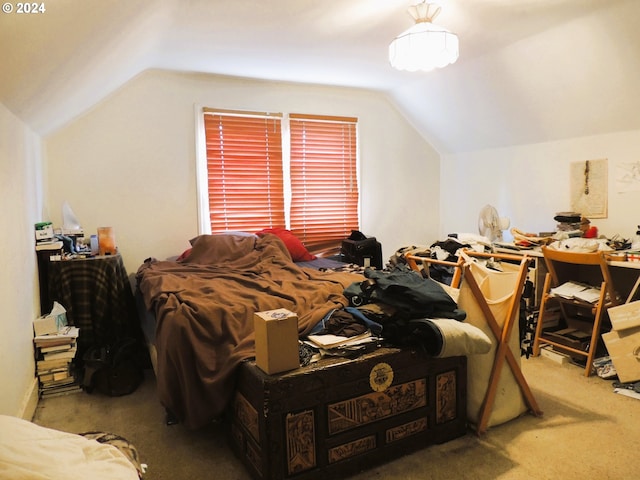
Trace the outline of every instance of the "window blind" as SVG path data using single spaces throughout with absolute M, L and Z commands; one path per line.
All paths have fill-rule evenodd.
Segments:
M 280 115 L 242 112 L 210 112 L 205 110 L 204 118 L 207 158 L 209 209 L 212 233 L 227 231 L 243 231 L 254 232 L 264 228 L 281 227 L 285 225 L 281 120 Z
M 357 118 L 333 117 L 297 114 L 290 114 L 290 152 L 291 198 L 290 223 L 292 232 L 313 252 L 337 252 L 343 239 L 359 228 L 358 207 L 359 197 L 357 177 Z

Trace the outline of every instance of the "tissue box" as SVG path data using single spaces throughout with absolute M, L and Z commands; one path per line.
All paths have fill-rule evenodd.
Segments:
M 296 314 L 286 309 L 279 309 L 254 313 L 255 345 L 256 365 L 267 374 L 273 374 L 295 369 L 299 367 L 298 328 L 298 319 Z
M 57 318 L 51 315 L 46 315 L 48 316 L 43 316 L 33 321 L 34 332 L 35 336 L 47 335 L 50 334 L 57 333 L 58 327 Z
M 57 302 L 54 302 L 52 310 L 48 315 L 44 315 L 34 320 L 33 324 L 35 336 L 54 334 L 67 325 L 66 309 Z

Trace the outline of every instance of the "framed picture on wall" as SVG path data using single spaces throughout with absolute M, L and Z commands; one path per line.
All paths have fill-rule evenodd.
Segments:
M 640 161 L 633 162 L 621 162 L 617 164 L 616 169 L 616 179 L 615 177 L 616 192 L 620 193 L 640 191 Z
M 581 213 L 582 216 L 589 218 L 607 218 L 608 212 L 608 159 L 598 159 L 575 162 L 570 163 L 570 184 L 571 206 L 572 211 Z

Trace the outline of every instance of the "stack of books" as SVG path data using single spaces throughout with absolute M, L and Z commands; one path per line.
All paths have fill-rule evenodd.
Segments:
M 79 335 L 79 327 L 65 326 L 57 332 L 43 335 L 35 335 L 34 340 L 36 359 L 36 372 L 39 382 L 39 390 L 42 397 L 52 396 L 81 391 L 81 386 L 75 377 L 74 366 L 74 361 L 77 351 L 77 339 Z

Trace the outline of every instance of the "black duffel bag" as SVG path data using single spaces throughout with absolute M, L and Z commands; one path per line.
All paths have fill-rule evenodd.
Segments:
M 379 269 L 383 269 L 382 254 L 382 248 L 380 242 L 377 241 L 375 237 L 367 237 L 359 231 L 353 231 L 349 238 L 342 241 L 341 250 L 341 254 L 342 260 L 348 263 L 353 263 L 362 266 L 370 266 Z

